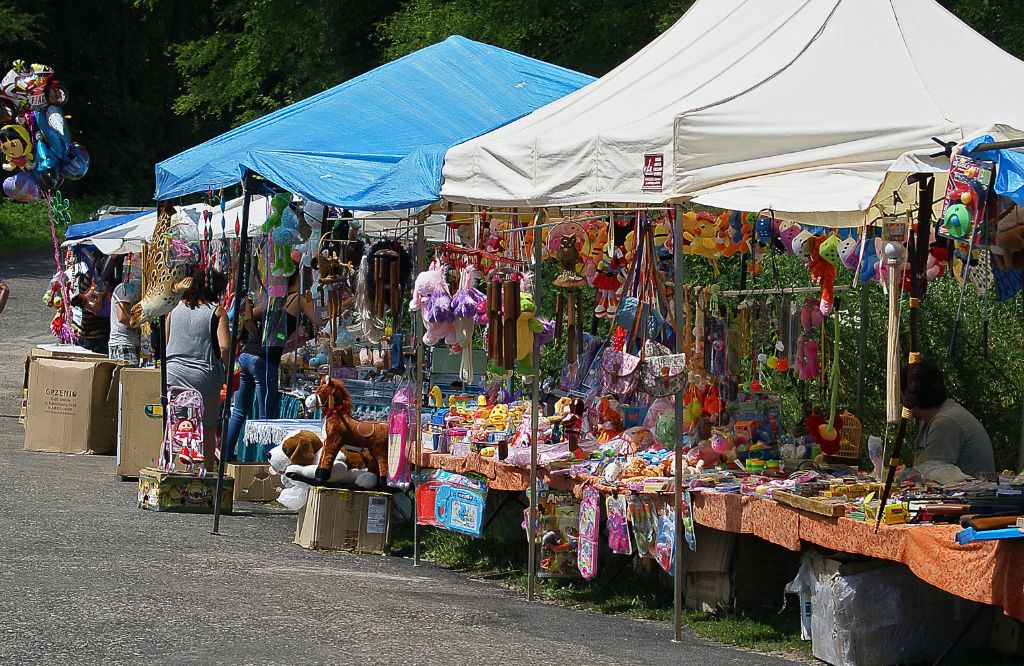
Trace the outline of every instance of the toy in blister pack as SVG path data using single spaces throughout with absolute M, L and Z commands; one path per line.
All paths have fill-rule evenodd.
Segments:
M 608 536 L 608 544 L 611 551 L 618 554 L 632 555 L 633 551 L 633 546 L 627 522 L 627 504 L 625 495 L 609 495 L 606 499 L 606 508 Z
M 578 576 L 577 555 L 579 532 L 579 521 L 580 505 L 571 493 L 544 490 L 539 493 L 537 533 L 540 545 L 539 578 L 566 578 Z M 529 519 L 529 509 L 524 511 L 524 529 Z
M 438 470 L 431 474 L 420 477 L 416 490 L 416 504 L 417 522 L 422 525 L 428 525 L 476 537 L 481 536 L 486 502 L 487 485 L 481 482 L 458 474 Z
M 412 388 L 408 385 L 402 385 L 396 389 L 392 402 L 389 423 L 388 482 L 390 486 L 403 489 L 408 488 L 410 481 L 409 453 L 408 448 L 413 422 L 413 406 L 415 402 L 412 392 Z
M 985 223 L 986 206 L 993 177 L 994 165 L 991 161 L 978 160 L 962 155 L 957 155 L 952 158 L 943 207 L 942 217 L 938 229 L 938 234 L 956 241 L 971 242 L 972 234 L 975 247 L 989 247 L 995 244 L 995 227 Z
M 671 573 L 673 569 L 675 536 L 675 513 L 672 504 L 669 500 L 659 498 L 655 503 L 657 511 L 657 536 L 653 548 L 653 556 L 664 571 Z
M 587 486 L 584 490 L 580 506 L 578 530 L 579 534 L 577 550 L 578 568 L 584 580 L 591 580 L 597 574 L 598 554 L 598 543 L 600 519 L 600 492 L 592 486 Z
M 201 478 L 205 475 L 203 440 L 203 402 L 201 394 L 196 390 L 179 386 L 173 386 L 168 388 L 168 397 L 166 427 L 161 458 L 157 463 L 159 469 L 169 472 L 175 471 L 175 455 L 184 466 L 186 474 L 195 472 Z
M 633 533 L 636 539 L 637 553 L 642 557 L 652 555 L 657 535 L 657 518 L 653 500 L 631 495 L 628 501 L 627 517 L 633 528 Z

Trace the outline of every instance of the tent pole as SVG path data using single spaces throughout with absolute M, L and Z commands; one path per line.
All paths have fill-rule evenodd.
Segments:
M 675 429 L 673 447 L 675 485 L 674 496 L 675 519 L 674 558 L 673 574 L 674 580 L 674 597 L 673 610 L 674 642 L 680 642 L 682 638 L 683 575 L 682 564 L 682 552 L 684 540 L 684 529 L 682 517 L 682 489 L 681 485 L 682 467 L 682 425 L 684 420 L 682 395 L 677 394 L 674 398 L 675 418 Z M 674 293 L 674 313 L 677 325 L 675 333 L 675 345 L 677 353 L 684 353 L 684 335 L 678 324 L 683 321 L 682 313 L 684 309 L 683 268 L 683 253 L 679 250 L 683 247 L 682 226 L 681 222 L 683 211 L 681 206 L 676 206 L 675 220 L 679 221 L 673 225 L 673 239 L 675 251 L 673 259 L 674 265 L 673 285 Z
M 534 601 L 537 556 L 536 547 L 536 525 L 538 513 L 538 492 L 537 488 L 538 466 L 538 458 L 537 443 L 539 424 L 539 357 L 533 360 L 538 369 L 538 374 L 533 379 L 531 406 L 531 439 L 530 483 L 529 494 L 530 502 L 528 522 L 528 574 L 527 593 L 528 601 Z M 540 303 L 541 259 L 541 233 L 534 232 L 534 270 L 533 293 L 535 303 Z M 534 228 L 540 225 L 543 213 L 539 209 L 534 216 Z
M 239 339 L 240 315 L 243 297 L 242 288 L 247 269 L 248 245 L 248 231 L 251 199 L 250 172 L 246 170 L 242 178 L 243 202 L 241 229 L 239 235 L 239 248 L 234 286 L 233 309 L 230 325 L 230 342 L 227 359 L 222 359 L 225 365 L 225 398 L 221 412 L 221 448 L 214 502 L 214 517 L 213 534 L 218 536 L 221 513 L 221 496 L 226 468 L 230 461 L 233 452 L 225 445 L 230 417 L 233 393 L 232 380 L 234 365 L 234 353 Z
M 423 448 L 421 429 L 422 425 L 423 390 L 424 376 L 423 366 L 424 362 L 424 349 L 422 324 L 422 318 L 413 314 L 411 318 L 411 328 L 416 350 L 415 363 L 416 391 L 414 395 L 417 402 L 416 412 L 417 416 L 414 426 L 414 484 L 419 475 Z M 416 252 L 416 267 L 418 272 L 426 269 L 426 233 L 423 225 L 418 225 L 417 229 Z M 415 486 L 414 487 L 413 526 L 414 530 L 413 539 L 413 567 L 420 565 L 420 526 L 416 515 Z

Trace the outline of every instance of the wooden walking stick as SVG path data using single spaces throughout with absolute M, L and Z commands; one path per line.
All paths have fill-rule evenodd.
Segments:
M 919 186 L 918 217 L 916 228 L 910 235 L 909 252 L 911 274 L 909 304 L 910 338 L 906 387 L 902 397 L 902 409 L 889 462 L 885 484 L 879 501 L 875 529 L 877 533 L 883 518 L 886 504 L 891 495 L 897 469 L 901 462 L 901 452 L 906 436 L 908 423 L 913 416 L 912 410 L 917 405 L 920 386 L 919 371 L 921 356 L 919 343 L 920 323 L 920 305 L 927 287 L 926 267 L 931 235 L 931 217 L 934 186 L 934 177 L 930 174 L 917 173 L 907 179 Z
M 518 280 L 508 280 L 503 283 L 502 303 L 503 307 L 503 351 L 504 369 L 510 371 L 515 369 L 517 355 L 517 324 L 520 313 L 520 284 Z

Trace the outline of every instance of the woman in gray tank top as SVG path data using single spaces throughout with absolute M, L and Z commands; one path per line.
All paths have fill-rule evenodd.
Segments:
M 208 469 L 214 457 L 215 436 L 221 402 L 220 395 L 225 375 L 223 359 L 229 358 L 228 351 L 230 339 L 226 312 L 217 303 L 225 285 L 220 273 L 213 272 L 209 281 L 203 269 L 197 269 L 192 277 L 192 284 L 183 295 L 182 300 L 167 317 L 166 365 L 168 386 L 182 386 L 196 390 L 202 395 L 204 406 L 203 418 L 205 459 Z

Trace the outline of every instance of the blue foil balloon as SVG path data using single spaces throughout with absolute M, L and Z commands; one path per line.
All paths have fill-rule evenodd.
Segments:
M 72 142 L 69 147 L 67 159 L 63 167 L 62 172 L 64 177 L 69 180 L 77 180 L 83 177 L 87 173 L 90 162 L 90 157 L 88 152 L 84 146 L 76 142 Z

